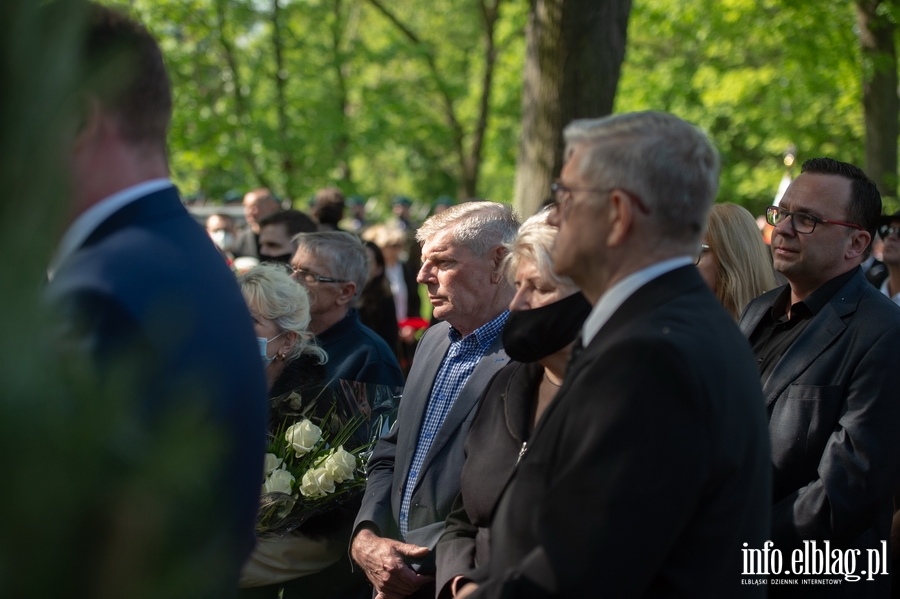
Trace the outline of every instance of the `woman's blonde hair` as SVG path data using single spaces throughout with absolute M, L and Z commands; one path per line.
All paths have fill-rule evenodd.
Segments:
M 502 266 L 509 282 L 514 282 L 517 269 L 522 259 L 530 261 L 535 265 L 542 279 L 565 291 L 574 291 L 578 289 L 577 285 L 569 278 L 558 275 L 553 270 L 553 264 L 550 250 L 557 234 L 558 229 L 548 223 L 549 213 L 546 209 L 526 220 L 519 229 L 515 238 L 511 243 L 505 244 L 508 252 L 504 258 Z
M 264 263 L 250 269 L 238 277 L 238 281 L 250 311 L 275 322 L 276 326 L 282 331 L 293 332 L 298 335 L 298 340 L 283 358 L 289 361 L 303 354 L 310 354 L 318 357 L 321 364 L 327 362 L 327 355 L 323 349 L 316 344 L 314 337 L 309 328 L 311 318 L 309 295 L 305 288 L 291 279 L 283 265 L 279 264 Z
M 706 242 L 716 260 L 717 283 L 715 293 L 728 312 L 737 320 L 748 303 L 753 299 L 778 286 L 774 273 L 771 256 L 753 217 L 747 210 L 735 203 L 714 204 L 708 218 Z

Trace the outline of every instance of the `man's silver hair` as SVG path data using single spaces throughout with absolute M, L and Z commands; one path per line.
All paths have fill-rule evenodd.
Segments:
M 368 263 L 365 248 L 357 236 L 347 232 L 337 231 L 318 231 L 320 232 L 300 233 L 292 238 L 299 248 L 314 255 L 322 261 L 328 270 L 328 276 L 337 279 L 351 281 L 356 284 L 354 299 L 358 298 L 366 284 L 368 276 Z
M 511 243 L 516 235 L 520 222 L 517 216 L 509 206 L 495 202 L 477 201 L 455 205 L 427 219 L 423 225 L 416 231 L 416 240 L 422 245 L 440 232 L 451 231 L 455 242 L 466 247 L 479 257 L 484 257 L 495 247 Z
M 698 240 L 705 229 L 707 216 L 717 194 L 720 165 L 719 155 L 706 134 L 697 127 L 671 114 L 649 111 L 620 114 L 598 119 L 575 120 L 564 129 L 564 138 L 566 143 L 565 160 L 569 160 L 577 147 L 585 146 L 581 165 L 576 165 L 580 174 L 596 188 L 619 188 L 637 195 L 650 210 L 651 218 L 663 237 L 682 242 Z

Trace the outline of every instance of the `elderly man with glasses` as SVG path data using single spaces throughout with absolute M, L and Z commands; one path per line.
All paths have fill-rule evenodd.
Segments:
M 566 154 L 549 223 L 559 227 L 552 253 L 555 272 L 571 278 L 594 306 L 581 332 L 582 350 L 574 352 L 561 388 L 533 432 L 495 510 L 490 530 L 490 560 L 471 576 L 479 586 L 471 597 L 749 597 L 765 595 L 765 588 L 741 584 L 743 542 L 761 548 L 768 532 L 771 470 L 761 391 L 749 348 L 731 318 L 700 277 L 694 262 L 718 184 L 719 156 L 704 133 L 692 125 L 668 113 L 643 112 L 575 122 L 565 128 Z
M 404 378 L 393 350 L 376 333 L 361 323 L 353 304 L 364 287 L 368 276 L 368 265 L 364 247 L 356 236 L 345 232 L 313 232 L 297 234 L 292 240 L 298 245 L 290 264 L 293 279 L 307 288 L 312 303 L 310 329 L 328 355 L 326 374 L 331 381 L 344 380 L 395 386 L 403 386 Z
M 756 356 L 769 417 L 774 472 L 772 542 L 785 557 L 796 550 L 839 548 L 858 552 L 857 575 L 866 569 L 863 579 L 833 587 L 818 587 L 815 597 L 888 597 L 890 592 L 889 553 L 892 496 L 900 463 L 900 447 L 897 443 L 900 407 L 896 392 L 900 362 L 900 310 L 866 281 L 859 265 L 867 257 L 881 212 L 881 197 L 874 183 L 858 167 L 826 158 L 808 159 L 778 206 L 767 209 L 767 220 L 774 228 L 771 243 L 775 269 L 786 277 L 789 284 L 759 297 L 748 306 L 740 322 Z M 802 587 L 771 586 L 770 597 L 795 596 Z

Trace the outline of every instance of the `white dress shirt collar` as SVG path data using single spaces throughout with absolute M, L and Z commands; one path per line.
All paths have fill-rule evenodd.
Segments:
M 98 202 L 85 211 L 75 219 L 66 231 L 60 242 L 55 255 L 48 268 L 48 280 L 52 280 L 59 268 L 87 239 L 106 219 L 125 206 L 140 198 L 173 186 L 168 178 L 160 178 L 143 182 L 120 191 Z
M 880 288 L 881 292 L 895 303 L 895 304 L 900 305 L 900 293 L 891 296 L 888 286 L 889 278 L 885 279 Z
M 681 256 L 657 263 L 635 272 L 620 280 L 606 291 L 599 299 L 586 320 L 582 330 L 582 345 L 586 348 L 603 326 L 625 301 L 639 289 L 651 281 L 666 273 L 686 265 L 692 264 L 694 260 L 688 256 Z

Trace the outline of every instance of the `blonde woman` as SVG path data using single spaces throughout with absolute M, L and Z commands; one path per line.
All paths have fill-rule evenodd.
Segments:
M 280 537 L 258 539 L 256 547 L 242 570 L 239 599 L 294 599 L 307 596 L 322 596 L 329 591 L 335 597 L 353 597 L 365 588 L 365 579 L 353 573 L 346 556 L 349 533 L 359 502 L 350 500 L 347 504 L 327 511 L 303 523 L 298 530 Z M 252 317 L 261 359 L 264 363 L 270 399 L 275 400 L 296 391 L 309 401 L 316 401 L 315 412 L 320 415 L 330 407 L 329 395 L 323 392 L 326 376 L 323 364 L 327 358 L 326 354 L 316 343 L 310 330 L 310 300 L 306 289 L 291 279 L 283 264 L 264 263 L 250 269 L 239 277 L 238 281 Z M 271 422 L 270 428 L 277 426 L 277 422 Z
M 734 319 L 738 320 L 743 310 L 751 300 L 778 286 L 774 272 L 770 253 L 751 214 L 743 207 L 730 203 L 714 204 L 709 216 L 707 230 L 697 264 L 702 277 Z

